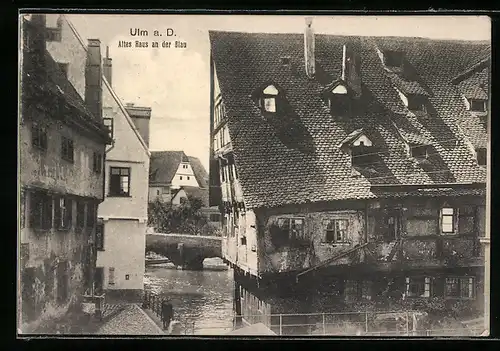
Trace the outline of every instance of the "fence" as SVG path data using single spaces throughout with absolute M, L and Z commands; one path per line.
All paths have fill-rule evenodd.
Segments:
M 418 318 L 421 314 L 415 311 L 409 311 L 399 312 L 361 312 L 327 313 L 253 315 L 239 316 L 233 315 L 232 320 L 209 321 L 202 323 L 193 320 L 183 321 L 184 334 L 199 335 L 222 335 L 243 326 L 261 322 L 278 335 L 289 335 L 300 336 L 304 335 L 319 336 L 421 336 L 480 336 L 484 329 L 480 327 L 467 328 L 463 327 L 451 328 L 438 328 L 428 329 L 419 327 Z M 239 324 L 238 319 L 243 320 Z
M 163 301 L 165 301 L 166 300 L 158 296 L 147 291 L 144 292 L 144 297 L 142 306 L 144 309 L 148 309 L 152 311 L 156 316 L 160 318 L 163 323 L 162 305 Z

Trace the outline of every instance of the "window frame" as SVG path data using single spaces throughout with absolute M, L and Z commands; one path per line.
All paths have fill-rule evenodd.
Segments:
M 86 205 L 84 201 L 80 199 L 76 200 L 76 204 L 75 225 L 75 229 L 78 231 L 83 231 L 85 227 L 86 215 Z M 80 206 L 83 211 L 79 212 Z
M 47 151 L 48 147 L 47 130 L 43 127 L 36 123 L 33 123 L 32 126 L 31 130 L 32 136 L 32 141 L 31 139 L 32 146 L 42 151 Z
M 405 296 L 412 298 L 428 298 L 432 297 L 432 278 L 428 276 L 416 276 L 412 277 L 405 277 Z M 412 290 L 412 286 L 418 286 L 418 292 L 413 294 Z
M 54 200 L 52 196 L 44 192 L 39 191 L 30 192 L 30 214 L 29 219 L 30 227 L 35 230 L 48 231 L 53 228 L 53 216 Z
M 303 217 L 281 217 L 277 219 L 278 228 L 279 227 L 281 231 L 286 231 L 287 233 L 288 240 L 304 239 L 305 237 L 305 218 Z M 302 222 L 302 226 L 301 235 L 297 235 L 292 233 L 292 222 L 296 222 L 294 221 L 300 221 Z M 283 228 L 285 227 L 279 223 L 284 223 L 287 221 L 288 223 L 287 228 Z
M 103 118 L 103 125 L 108 128 L 110 139 L 114 140 L 114 119 L 112 118 L 107 117 Z M 109 120 L 110 124 L 106 124 Z
M 448 276 L 450 277 L 445 277 L 444 282 L 444 295 L 445 299 L 473 300 L 476 299 L 477 292 L 476 289 L 476 277 L 468 276 Z M 450 295 L 447 287 L 451 284 L 457 284 L 456 290 L 457 289 L 456 295 Z M 468 296 L 463 296 L 463 289 L 464 285 L 468 287 Z M 447 281 L 452 280 L 456 280 L 456 283 L 452 283 Z M 467 283 L 463 284 L 465 280 Z
M 475 99 L 471 98 L 468 102 L 469 102 L 469 111 L 474 112 L 487 112 L 487 100 L 481 99 Z M 478 104 L 476 103 L 481 103 L 481 109 L 477 109 L 473 108 L 473 104 Z
M 429 156 L 428 147 L 427 145 L 411 145 L 410 148 L 411 157 L 421 160 L 428 159 Z M 421 151 L 419 150 L 423 150 L 424 155 L 422 155 L 418 152 L 415 153 L 415 151 Z
M 54 201 L 54 227 L 59 230 L 70 230 L 73 226 L 73 201 L 71 198 L 64 196 L 57 196 Z
M 344 244 L 349 243 L 348 236 L 349 220 L 346 218 L 334 218 L 332 219 L 326 219 L 325 234 L 324 239 L 324 243 L 333 244 Z M 342 230 L 337 226 L 341 223 L 345 223 L 345 228 L 342 229 L 344 231 L 339 241 L 338 237 L 338 230 Z M 332 233 L 333 237 L 329 239 L 329 233 Z
M 443 206 L 440 210 L 440 219 L 439 217 L 440 225 L 440 231 L 442 235 L 453 235 L 457 234 L 457 225 L 456 221 L 458 213 L 458 209 L 454 207 L 448 206 Z M 444 220 L 445 216 L 447 218 L 451 217 L 452 221 L 451 224 L 452 226 L 451 231 L 445 231 L 444 228 L 445 222 L 444 224 Z M 451 214 L 447 213 L 443 213 L 446 211 L 444 210 L 452 210 Z
M 105 236 L 104 238 L 105 232 L 105 226 L 102 220 L 98 219 L 97 223 L 96 224 L 96 235 L 95 246 L 97 251 L 105 251 L 104 244 L 105 246 Z
M 103 163 L 103 155 L 100 153 L 96 151 L 94 151 L 93 156 L 93 164 L 92 169 L 94 173 L 100 174 L 102 173 Z
M 109 180 L 108 197 L 131 197 L 131 167 L 120 167 L 110 166 L 109 171 Z M 118 194 L 113 187 L 114 182 L 113 178 L 118 176 L 118 180 L 120 189 Z M 122 176 L 123 177 L 127 178 L 127 192 L 123 192 Z M 129 174 L 121 174 L 121 172 L 126 170 Z M 114 170 L 118 170 L 118 174 L 113 174 Z
M 73 139 L 68 137 L 62 136 L 61 141 L 61 158 L 66 161 L 70 163 L 74 163 L 75 159 L 74 154 L 75 156 L 74 147 L 74 141 Z
M 487 148 L 477 148 L 475 149 L 476 155 L 476 159 L 479 166 L 487 166 Z M 484 160 L 484 164 L 483 161 Z M 483 154 L 484 152 L 484 155 Z M 484 159 L 483 158 L 484 156 Z

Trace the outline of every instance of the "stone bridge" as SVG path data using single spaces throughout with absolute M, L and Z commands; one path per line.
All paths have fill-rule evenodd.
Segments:
M 222 238 L 214 236 L 202 236 L 182 234 L 173 234 L 154 233 L 146 235 L 146 252 L 153 252 L 164 256 L 170 259 L 176 266 L 180 266 L 184 269 L 199 270 L 203 269 L 203 261 L 205 258 L 222 257 Z

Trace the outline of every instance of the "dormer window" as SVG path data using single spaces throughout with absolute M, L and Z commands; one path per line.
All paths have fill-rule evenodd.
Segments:
M 260 95 L 259 100 L 259 106 L 263 112 L 268 113 L 274 113 L 278 112 L 279 106 L 279 98 L 280 93 L 278 89 L 273 85 L 269 85 L 264 89 L 263 89 Z
M 407 106 L 410 111 L 413 111 L 426 112 L 426 101 L 425 97 L 418 95 L 408 95 L 407 97 L 406 95 L 407 101 Z
M 414 145 L 412 146 L 411 147 L 411 156 L 414 158 L 421 160 L 427 159 L 428 157 L 428 149 L 427 145 Z
M 350 95 L 349 97 L 347 86 L 340 82 L 335 82 L 326 88 L 324 92 L 326 101 L 329 109 L 332 116 L 344 116 L 350 112 L 351 104 Z
M 485 112 L 486 110 L 486 100 L 474 99 L 469 99 L 469 110 L 475 112 Z
M 352 165 L 355 166 L 368 166 L 373 163 L 373 156 L 377 153 L 375 153 L 372 141 L 365 135 L 362 129 L 359 129 L 354 131 L 350 134 L 341 142 L 340 146 L 341 148 L 348 147 L 350 152 Z
M 401 68 L 403 65 L 403 53 L 399 51 L 388 50 L 384 52 L 384 63 L 387 67 L 392 68 Z
M 480 166 L 486 166 L 487 162 L 487 152 L 486 148 L 477 148 L 476 151 L 476 155 L 477 161 Z

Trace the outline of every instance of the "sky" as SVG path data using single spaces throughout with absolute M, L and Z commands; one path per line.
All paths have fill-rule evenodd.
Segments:
M 107 45 L 113 63 L 112 86 L 122 101 L 153 108 L 150 126 L 150 150 L 184 150 L 187 155 L 198 157 L 208 171 L 209 160 L 209 47 L 208 30 L 252 32 L 302 33 L 305 25 L 303 16 L 287 15 L 138 15 L 72 14 L 67 16 L 85 42 L 89 39 L 101 39 L 103 56 Z M 316 16 L 312 18 L 314 31 L 318 34 L 422 37 L 438 39 L 481 40 L 490 40 L 490 19 L 484 16 Z M 121 40 L 130 41 L 159 41 L 160 48 L 129 48 L 118 47 Z M 188 44 L 186 48 L 161 48 L 162 40 L 169 41 L 182 41 Z M 130 34 L 136 29 L 147 30 L 149 35 L 141 38 Z M 172 29 L 175 36 L 166 37 L 168 27 Z M 163 33 L 163 37 L 153 37 L 153 30 Z

